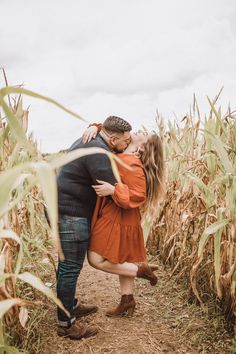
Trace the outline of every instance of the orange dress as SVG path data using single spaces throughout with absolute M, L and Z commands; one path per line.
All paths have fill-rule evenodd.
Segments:
M 115 187 L 115 191 L 112 197 L 97 198 L 97 201 L 93 216 L 90 241 L 89 250 L 97 253 L 113 263 L 134 262 L 142 262 L 146 260 L 146 252 L 144 243 L 143 232 L 141 225 L 141 217 L 139 207 L 145 202 L 146 196 L 146 179 L 142 164 L 139 158 L 132 154 L 119 154 L 118 157 L 128 165 L 132 167 L 132 172 L 119 164 L 118 167 L 123 184 L 116 183 Z

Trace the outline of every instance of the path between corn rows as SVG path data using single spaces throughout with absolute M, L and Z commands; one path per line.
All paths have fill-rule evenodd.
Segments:
M 135 298 L 137 303 L 136 310 L 132 318 L 109 318 L 105 316 L 105 311 L 119 302 L 119 295 L 118 277 L 95 270 L 86 263 L 81 273 L 77 293 L 83 303 L 99 305 L 99 312 L 82 319 L 83 323 L 96 324 L 99 328 L 99 332 L 96 337 L 75 341 L 58 337 L 56 333 L 55 305 L 50 304 L 48 315 L 41 328 L 43 335 L 42 347 L 40 353 L 45 354 L 73 354 L 77 353 L 90 354 L 100 354 L 107 353 L 112 354 L 135 353 L 140 354 L 149 353 L 186 353 L 190 354 L 203 353 L 225 354 L 230 353 L 229 346 L 229 337 L 215 324 L 201 312 L 200 308 L 187 302 L 186 293 L 173 279 L 169 280 L 167 272 L 161 268 L 156 273 L 158 277 L 158 284 L 152 288 L 146 280 L 136 280 Z

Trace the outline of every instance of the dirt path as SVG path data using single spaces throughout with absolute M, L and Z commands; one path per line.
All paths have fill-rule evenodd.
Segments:
M 49 314 L 42 328 L 43 334 L 43 341 L 42 354 L 73 354 L 77 353 L 90 354 L 101 354 L 105 353 L 114 354 L 175 353 L 181 354 L 186 353 L 190 354 L 203 353 L 225 354 L 232 353 L 229 348 L 230 339 L 217 321 L 207 318 L 197 306 L 188 304 L 186 300 L 186 295 L 181 286 L 177 285 L 174 280 L 169 280 L 166 272 L 161 268 L 157 271 L 158 285 L 152 288 L 146 280 L 136 280 L 135 298 L 137 303 L 137 308 L 132 318 L 109 318 L 105 316 L 105 311 L 119 302 L 119 293 L 118 278 L 114 275 L 106 274 L 93 269 L 85 264 L 79 280 L 78 295 L 84 303 L 95 304 L 99 306 L 99 312 L 83 319 L 83 323 L 96 324 L 100 330 L 96 337 L 75 341 L 58 337 L 56 331 L 55 306 L 50 305 Z

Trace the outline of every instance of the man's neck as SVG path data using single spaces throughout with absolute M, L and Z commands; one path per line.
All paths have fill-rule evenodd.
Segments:
M 103 131 L 101 130 L 99 133 L 99 134 L 101 137 L 103 139 L 110 149 L 111 150 L 113 150 L 113 147 L 110 145 L 109 140 L 109 139 Z

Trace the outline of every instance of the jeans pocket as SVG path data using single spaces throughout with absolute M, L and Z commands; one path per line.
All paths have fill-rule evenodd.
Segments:
M 78 236 L 79 241 L 84 242 L 84 241 L 88 241 L 90 236 L 90 224 L 86 218 L 79 218 L 75 224 L 76 232 Z
M 60 218 L 59 225 L 59 230 L 61 241 L 72 242 L 77 241 L 84 242 L 89 240 L 90 234 L 90 221 L 86 218 L 81 217 L 67 216 L 65 215 Z

